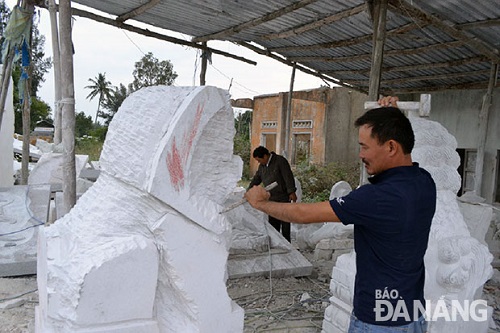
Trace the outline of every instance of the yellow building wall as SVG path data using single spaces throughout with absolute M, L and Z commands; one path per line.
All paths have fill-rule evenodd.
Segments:
M 294 151 L 296 140 L 299 134 L 310 135 L 310 149 L 309 153 L 310 157 L 309 162 L 319 164 L 324 163 L 325 159 L 325 143 L 324 141 L 326 124 L 326 110 L 324 89 L 317 89 L 303 92 L 294 92 L 292 102 L 292 110 L 289 124 L 288 153 L 286 157 L 293 166 L 294 162 Z M 266 146 L 270 151 L 274 151 L 279 154 L 283 154 L 285 148 L 286 116 L 288 97 L 288 93 L 280 93 L 280 94 L 260 96 L 255 97 L 252 122 L 251 139 L 251 152 L 260 145 Z M 256 171 L 258 167 L 258 163 L 251 156 L 250 169 L 250 174 L 253 175 Z M 271 144 L 269 138 L 266 143 L 266 138 L 275 134 L 275 145 Z M 305 124 L 310 126 L 302 127 Z

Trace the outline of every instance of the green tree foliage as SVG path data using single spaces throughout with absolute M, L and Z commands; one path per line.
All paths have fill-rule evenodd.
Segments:
M 4 0 L 1 0 L 0 3 L 0 45 L 3 40 L 4 31 L 8 21 L 8 19 L 10 16 L 10 10 L 7 6 Z
M 91 100 L 98 96 L 99 98 L 97 111 L 96 112 L 95 123 L 97 123 L 97 119 L 100 115 L 100 108 L 103 104 L 105 100 L 111 98 L 111 94 L 114 87 L 112 86 L 111 82 L 107 80 L 104 73 L 98 73 L 98 76 L 94 79 L 90 78 L 88 79 L 92 84 L 84 88 L 92 90 L 86 98 Z
M 75 118 L 75 135 L 77 138 L 81 138 L 85 135 L 89 135 L 91 130 L 93 129 L 93 124 L 91 116 L 87 116 L 83 111 L 81 112 L 76 113 Z
M 135 63 L 135 68 L 133 72 L 134 82 L 133 80 L 132 87 L 133 91 L 136 91 L 144 87 L 156 85 L 172 85 L 177 77 L 177 73 L 174 72 L 172 63 L 168 60 L 159 61 L 150 51 L 139 61 Z
M 30 126 L 30 130 L 33 130 L 36 126 L 37 123 L 43 120 L 48 120 L 52 122 L 50 115 L 50 108 L 48 104 L 41 100 L 36 97 L 32 97 L 31 99 Z M 22 133 L 22 107 L 18 104 L 15 111 L 15 125 L 14 125 L 16 133 Z
M 100 118 L 105 119 L 105 125 L 108 126 L 114 116 L 125 99 L 130 93 L 128 89 L 124 85 L 120 83 L 119 87 L 115 87 L 114 91 L 112 91 L 109 98 L 105 99 L 102 105 L 104 109 L 108 110 L 108 112 L 101 112 Z
M 41 100 L 37 97 L 33 95 L 30 99 L 31 100 L 30 113 L 30 130 L 33 130 L 35 128 L 37 123 L 43 120 L 48 120 L 52 122 L 52 120 L 50 116 L 51 110 L 50 106 L 45 102 Z M 15 133 L 22 133 L 23 122 L 22 115 L 23 106 L 20 104 L 20 100 L 19 96 L 18 89 L 19 78 L 21 74 L 21 70 L 20 66 L 15 66 L 12 73 L 13 81 L 13 94 L 14 114 L 15 118 L 14 123 Z
M 234 154 L 240 156 L 243 161 L 243 173 L 242 178 L 246 179 L 250 179 L 250 169 L 249 171 L 250 163 L 251 150 L 250 135 L 250 126 L 252 119 L 252 113 L 249 109 L 246 112 L 238 114 L 238 115 L 235 119 L 235 125 L 236 133 L 234 139 Z
M 100 142 L 103 143 L 105 140 L 107 134 L 108 128 L 108 126 L 103 126 L 99 124 L 95 125 L 94 124 L 94 129 L 91 130 L 90 133 L 91 136 L 96 139 Z
M 237 135 L 245 138 L 250 139 L 250 128 L 252 120 L 252 111 L 250 110 L 246 110 L 245 112 L 239 113 L 237 117 L 235 119 L 235 126 Z
M 311 165 L 306 164 L 298 165 L 294 171 L 295 177 L 300 181 L 303 194 L 302 199 L 303 202 L 315 202 L 327 200 L 329 199 L 331 188 L 334 184 L 342 180 L 348 182 L 355 189 L 359 182 L 359 165 L 348 165 L 336 163 L 331 163 L 324 166 L 311 164 Z

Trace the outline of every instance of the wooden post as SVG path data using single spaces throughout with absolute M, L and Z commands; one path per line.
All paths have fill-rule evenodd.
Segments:
M 388 0 L 375 0 L 373 10 L 373 38 L 372 40 L 373 46 L 371 66 L 369 82 L 369 101 L 377 101 L 379 96 L 380 84 L 383 60 L 383 50 L 385 42 L 386 28 L 386 16 L 388 4 Z M 360 177 L 360 185 L 365 184 L 368 178 L 367 172 L 362 163 L 361 162 Z
M 380 84 L 383 59 L 383 51 L 385 42 L 386 30 L 386 16 L 388 4 L 387 5 L 387 0 L 378 0 L 374 1 L 373 24 L 373 40 L 372 38 L 373 48 L 369 84 L 369 100 L 375 101 L 378 100 Z
M 21 173 L 21 177 L 20 184 L 24 185 L 28 184 L 29 171 L 30 145 L 31 119 L 30 120 L 31 108 L 30 100 L 31 90 L 31 79 L 33 70 L 32 59 L 32 37 L 33 31 L 32 24 L 34 8 L 34 1 L 28 1 L 24 4 L 26 12 L 31 13 L 30 20 L 31 24 L 29 40 L 24 42 L 28 43 L 29 61 L 29 65 L 25 69 L 27 72 L 27 77 L 24 81 L 20 80 L 24 86 L 22 118 L 23 143 L 22 150 Z
M 8 53 L 6 59 L 6 63 L 3 64 L 2 69 L 0 99 L 0 128 L 1 130 L 3 116 L 5 108 L 5 104 L 7 99 L 8 90 L 9 88 L 12 71 L 12 66 L 14 54 L 13 50 L 7 50 Z
M 22 120 L 23 143 L 22 148 L 21 172 L 21 176 L 20 183 L 22 185 L 28 185 L 29 170 L 30 146 L 30 129 L 31 125 L 30 116 L 30 85 L 29 83 L 30 79 L 27 79 L 21 83 L 25 84 L 24 91 L 23 99 Z M 31 64 L 29 67 L 31 68 Z
M 201 61 L 200 83 L 201 86 L 204 86 L 206 83 L 206 75 L 208 56 L 208 52 L 209 52 L 207 48 L 206 48 L 202 50 Z M 202 45 L 206 47 L 207 46 L 207 42 L 203 42 Z
M 294 61 L 292 69 L 292 73 L 290 82 L 290 86 L 287 105 L 287 109 L 285 123 L 285 145 L 283 153 L 283 156 L 289 160 L 290 161 L 289 155 L 290 151 L 289 152 L 290 132 L 290 121 L 292 109 L 293 91 L 294 83 L 296 68 L 296 64 Z
M 59 37 L 57 18 L 57 7 L 54 0 L 49 0 L 49 8 L 51 27 L 52 45 L 53 55 L 54 77 L 55 102 L 54 109 L 54 117 L 55 121 L 54 125 L 55 129 L 54 134 L 54 143 L 58 144 L 62 142 L 62 106 L 60 102 L 61 100 L 61 73 L 60 60 Z
M 489 113 L 492 102 L 492 98 L 493 88 L 496 83 L 496 79 L 498 71 L 498 64 L 492 63 L 488 87 L 486 94 L 483 97 L 482 107 L 479 116 L 479 128 L 478 132 L 479 134 L 477 148 L 474 183 L 474 191 L 476 195 L 481 196 L 482 184 L 482 180 L 484 161 L 486 139 L 487 139 Z
M 76 182 L 75 159 L 75 144 L 74 140 L 75 124 L 74 78 L 73 77 L 73 58 L 71 34 L 71 0 L 60 0 L 59 5 L 61 55 L 61 77 L 62 97 L 61 101 L 62 105 L 62 132 L 63 154 L 63 193 L 64 211 L 61 216 L 68 212 L 76 204 Z

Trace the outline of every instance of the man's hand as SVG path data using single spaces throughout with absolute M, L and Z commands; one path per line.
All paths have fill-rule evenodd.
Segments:
M 253 208 L 260 209 L 258 208 L 260 204 L 268 201 L 270 196 L 270 193 L 268 192 L 261 186 L 254 185 L 253 187 L 246 192 L 244 196 Z
M 378 100 L 378 104 L 383 107 L 397 107 L 397 101 L 399 101 L 398 97 L 396 96 L 387 96 Z
M 292 202 L 297 202 L 297 196 L 295 192 L 294 192 L 290 194 L 289 197 L 289 201 Z

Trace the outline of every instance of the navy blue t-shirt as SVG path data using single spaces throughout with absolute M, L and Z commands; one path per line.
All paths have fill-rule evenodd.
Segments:
M 414 165 L 392 168 L 368 179 L 371 183 L 362 186 L 343 197 L 336 198 L 330 201 L 330 205 L 343 224 L 353 224 L 357 271 L 355 280 L 354 311 L 357 318 L 366 323 L 389 326 L 400 326 L 415 320 L 413 310 L 414 300 L 419 301 L 425 306 L 423 291 L 425 278 L 424 255 L 427 247 L 430 228 L 436 205 L 436 189 L 434 181 L 428 172 L 414 163 Z M 392 306 L 395 315 L 389 316 L 387 312 L 376 312 L 376 305 L 378 311 Z M 377 300 L 388 301 L 392 305 L 381 307 Z M 410 319 L 404 317 L 404 309 L 408 312 Z M 404 300 L 405 309 L 400 308 Z

